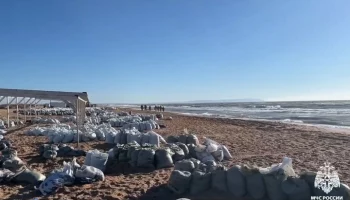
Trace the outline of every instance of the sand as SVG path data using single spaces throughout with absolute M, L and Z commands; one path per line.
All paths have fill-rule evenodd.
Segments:
M 173 121 L 161 121 L 168 127 L 155 131 L 165 136 L 182 134 L 184 127 L 201 138 L 205 136 L 215 140 L 227 146 L 234 158 L 230 161 L 225 163 L 227 167 L 238 164 L 253 164 L 263 167 L 267 167 L 275 163 L 279 163 L 285 155 L 292 158 L 294 168 L 298 173 L 306 170 L 315 171 L 327 161 L 331 163 L 337 170 L 342 182 L 350 185 L 350 135 L 346 133 L 307 126 L 293 125 L 280 123 L 251 121 L 227 119 L 218 119 L 177 115 L 169 113 L 164 113 L 165 116 L 173 116 Z M 137 173 L 131 170 L 126 166 L 115 166 L 106 176 L 106 181 L 82 186 L 65 187 L 59 190 L 56 194 L 49 197 L 42 197 L 31 190 L 31 186 L 11 185 L 0 186 L 0 199 L 32 199 L 36 197 L 40 199 L 173 199 L 177 197 L 168 194 L 165 186 L 172 169 L 164 169 L 146 173 Z M 38 155 L 38 147 L 46 141 L 45 136 L 27 136 L 23 133 L 31 126 L 10 133 L 4 137 L 13 142 L 20 158 L 31 168 L 46 174 L 55 168 L 61 167 L 63 162 L 71 159 L 58 158 L 53 161 L 44 161 Z M 112 147 L 102 142 L 81 143 L 81 148 L 89 150 L 94 148 L 108 150 Z M 218 199 L 204 193 L 192 199 Z M 78 162 L 83 163 L 85 157 L 79 157 Z M 120 173 L 125 171 L 125 175 Z

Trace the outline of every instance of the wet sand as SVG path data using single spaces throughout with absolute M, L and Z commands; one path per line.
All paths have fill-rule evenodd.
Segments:
M 227 146 L 233 156 L 233 160 L 223 163 L 228 167 L 238 164 L 254 164 L 265 168 L 272 164 L 281 162 L 283 156 L 292 157 L 295 171 L 299 172 L 307 170 L 316 172 L 327 160 L 336 168 L 342 182 L 350 185 L 350 135 L 345 133 L 313 127 L 279 123 L 224 119 L 186 116 L 168 113 L 164 113 L 165 117 L 172 116 L 173 120 L 162 120 L 160 123 L 168 127 L 155 131 L 166 137 L 170 135 L 180 135 L 186 127 L 190 133 L 195 133 L 201 140 L 203 135 Z M 30 190 L 30 186 L 10 185 L 4 185 L 0 187 L 0 199 L 32 199 L 36 197 L 40 199 L 165 199 L 163 195 L 167 194 L 165 187 L 172 169 L 164 169 L 151 172 L 137 173 L 126 166 L 115 166 L 106 173 L 106 181 L 82 186 L 65 187 L 59 190 L 56 194 L 49 197 L 41 197 Z M 25 131 L 31 127 L 26 127 L 12 132 L 4 137 L 11 140 L 18 152 L 18 156 L 31 168 L 46 174 L 53 169 L 61 167 L 64 160 L 69 162 L 70 158 L 58 158 L 53 161 L 45 161 L 38 156 L 38 147 L 46 142 L 46 136 L 25 136 Z M 102 142 L 81 143 L 81 148 L 87 150 L 96 148 L 99 149 L 108 150 L 112 147 Z M 203 194 L 191 199 L 219 199 Z M 77 161 L 83 164 L 85 157 L 80 157 Z M 176 196 L 166 196 L 166 199 L 174 199 Z M 137 114 L 142 111 L 132 111 Z M 71 145 L 76 147 L 76 143 Z

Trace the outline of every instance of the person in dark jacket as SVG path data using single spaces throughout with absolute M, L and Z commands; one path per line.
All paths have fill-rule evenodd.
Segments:
M 162 111 L 164 112 L 165 111 L 165 107 L 163 105 L 162 107 Z
M 151 111 L 151 106 L 149 106 L 149 111 Z
M 143 112 L 143 105 L 141 105 L 141 109 Z

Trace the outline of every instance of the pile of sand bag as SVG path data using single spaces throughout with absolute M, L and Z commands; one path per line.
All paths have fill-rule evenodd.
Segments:
M 193 134 L 181 134 L 183 135 L 175 136 L 170 136 L 167 138 L 167 142 L 170 143 L 179 143 L 186 144 L 190 155 L 191 155 L 191 157 L 199 159 L 201 162 L 214 161 L 219 161 L 219 162 L 232 159 L 232 156 L 226 146 L 222 145 L 215 141 L 208 138 L 204 137 L 204 143 L 200 144 L 197 136 Z M 187 132 L 187 130 L 184 131 Z
M 74 157 L 85 156 L 86 154 L 87 153 L 83 150 L 74 149 L 73 147 L 63 144 L 59 145 L 59 146 L 52 144 L 44 144 L 39 147 L 39 155 L 44 158 L 47 159 L 53 159 L 57 157 Z
M 106 143 L 113 144 L 125 144 L 135 142 L 139 144 L 150 144 L 154 145 L 158 147 L 160 146 L 160 143 L 166 143 L 165 139 L 160 135 L 153 131 L 150 131 L 146 133 L 142 133 L 137 130 L 138 129 L 133 128 L 131 129 L 117 130 L 114 132 L 109 133 L 111 134 L 106 135 Z
M 58 119 L 48 118 L 36 118 L 32 120 L 33 123 L 40 124 L 60 124 L 60 121 Z
M 48 143 L 52 143 L 56 144 L 63 143 L 70 143 L 78 141 L 78 136 L 75 124 L 72 126 L 65 124 L 58 124 L 50 127 L 35 127 L 28 130 L 25 134 L 32 136 L 47 136 L 48 140 Z M 84 126 L 80 127 L 79 132 L 79 141 L 81 142 L 96 141 L 94 140 L 105 141 L 106 139 L 106 135 L 114 135 L 118 132 L 108 124 L 95 125 L 91 124 L 85 124 Z M 114 136 L 113 139 L 114 141 Z
M 224 166 L 214 167 L 208 171 L 203 171 L 193 163 L 182 161 L 182 166 L 176 167 L 177 163 L 175 165 L 175 169 L 172 173 L 168 182 L 168 188 L 175 193 L 181 195 L 187 193 L 194 195 L 210 190 L 219 194 L 228 194 L 234 198 L 238 198 L 279 200 L 310 200 L 310 196 L 340 196 L 344 199 L 350 199 L 350 188 L 342 183 L 339 188 L 334 188 L 331 193 L 327 194 L 321 190 L 314 187 L 316 173 L 309 172 L 303 173 L 298 176 L 294 171 L 292 165 L 292 159 L 285 157 L 281 163 L 273 165 L 268 168 L 263 168 L 247 166 L 242 166 L 236 165 L 227 170 Z

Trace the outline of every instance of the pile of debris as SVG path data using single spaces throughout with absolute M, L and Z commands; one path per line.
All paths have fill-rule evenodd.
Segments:
M 105 179 L 104 173 L 100 170 L 94 167 L 86 165 L 81 166 L 77 163 L 75 157 L 72 162 L 67 162 L 69 163 L 64 162 L 63 165 L 64 166 L 62 169 L 54 170 L 40 185 L 37 189 L 43 195 L 51 195 L 57 192 L 58 189 L 64 186 L 71 186 L 77 184 L 87 184 L 99 181 L 104 181 Z

